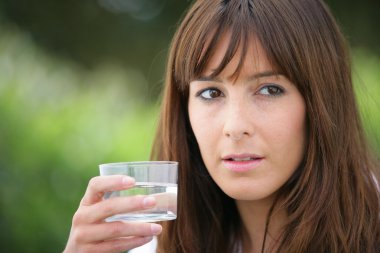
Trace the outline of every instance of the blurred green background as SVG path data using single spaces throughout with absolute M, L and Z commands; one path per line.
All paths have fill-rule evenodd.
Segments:
M 1 0 L 0 5 L 0 235 L 0 247 L 2 252 L 58 252 L 63 250 L 69 233 L 72 217 L 86 188 L 88 179 L 98 174 L 98 164 L 108 162 L 148 159 L 153 135 L 156 126 L 159 98 L 168 46 L 179 19 L 190 2 L 183 0 L 53 0 Z M 380 150 L 380 64 L 379 1 L 364 1 L 330 0 L 329 3 L 351 45 L 354 63 L 355 86 L 367 133 L 378 155 Z

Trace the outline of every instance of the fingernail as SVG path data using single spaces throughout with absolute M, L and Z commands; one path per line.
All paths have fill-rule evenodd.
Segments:
M 162 229 L 161 225 L 157 224 L 151 224 L 151 232 L 155 235 L 157 235 L 161 233 Z
M 123 178 L 123 184 L 126 186 L 130 186 L 134 184 L 135 182 L 134 178 L 132 178 L 127 176 Z
M 147 197 L 146 196 L 143 200 L 143 203 L 144 207 L 150 207 L 154 206 L 156 202 L 154 197 L 149 197 L 151 196 Z

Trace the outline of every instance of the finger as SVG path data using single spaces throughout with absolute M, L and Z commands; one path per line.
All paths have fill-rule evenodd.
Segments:
M 177 195 L 176 193 L 166 192 L 167 193 L 162 193 L 152 194 L 156 201 L 156 209 L 160 210 L 161 209 L 170 211 L 176 214 L 177 212 Z
M 88 206 L 101 201 L 105 192 L 114 191 L 131 188 L 135 183 L 134 179 L 130 177 L 122 175 L 112 175 L 110 176 L 99 176 L 95 177 L 90 180 L 85 194 L 81 201 L 81 205 Z
M 120 238 L 112 240 L 104 241 L 99 243 L 86 245 L 85 249 L 83 249 L 84 252 L 101 253 L 118 253 L 130 250 L 131 249 L 141 246 L 151 241 L 153 237 L 147 236 L 149 237 L 138 237 Z
M 162 230 L 162 226 L 158 224 L 152 223 L 144 223 L 132 222 L 128 223 L 124 222 L 113 222 L 109 223 L 102 223 L 85 227 L 80 229 L 76 231 L 76 237 L 85 243 L 90 243 L 100 241 L 109 240 L 122 237 L 127 237 L 136 236 L 141 237 L 152 236 L 160 234 Z
M 102 221 L 107 218 L 117 214 L 127 213 L 142 210 L 150 209 L 156 205 L 156 201 L 154 197 L 141 195 L 135 195 L 137 196 L 125 197 L 113 197 L 84 208 L 81 211 L 80 218 L 82 222 L 89 223 L 96 223 Z

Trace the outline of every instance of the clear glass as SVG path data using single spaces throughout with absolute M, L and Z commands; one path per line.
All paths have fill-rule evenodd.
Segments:
M 146 161 L 142 162 L 127 162 L 103 164 L 99 165 L 100 171 L 100 175 L 104 176 L 111 175 L 127 175 L 134 178 L 136 182 L 135 186 L 127 190 L 109 192 L 105 193 L 104 198 L 121 197 L 137 195 L 150 195 L 155 197 L 157 204 L 154 208 L 133 212 L 120 214 L 112 216 L 105 220 L 109 222 L 114 221 L 129 221 L 152 222 L 171 220 L 176 219 L 177 213 L 177 189 L 178 163 L 171 161 Z

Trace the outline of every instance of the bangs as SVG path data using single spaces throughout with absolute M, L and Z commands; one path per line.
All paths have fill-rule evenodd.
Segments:
M 244 62 L 247 51 L 249 41 L 249 38 L 252 38 L 252 31 L 249 31 L 248 26 L 242 26 L 244 23 L 244 21 L 240 22 L 237 20 L 232 24 L 226 24 L 225 22 L 221 22 L 215 30 L 211 38 L 209 38 L 202 49 L 202 53 L 198 59 L 196 60 L 196 64 L 193 69 L 193 73 L 192 80 L 200 77 L 204 71 L 210 60 L 216 52 L 217 45 L 220 41 L 222 36 L 229 35 L 228 42 L 228 46 L 224 56 L 217 67 L 213 69 L 211 74 L 208 76 L 214 77 L 220 74 L 231 61 L 234 57 L 239 49 L 241 49 L 240 56 L 238 63 L 234 72 L 231 77 L 236 78 L 239 74 Z
M 187 91 L 189 83 L 193 80 L 199 78 L 203 73 L 208 63 L 215 53 L 218 44 L 223 36 L 228 35 L 228 46 L 223 58 L 218 65 L 212 71 L 209 77 L 214 77 L 220 74 L 231 61 L 239 50 L 239 57 L 240 57 L 236 68 L 231 77 L 237 78 L 242 68 L 249 47 L 253 37 L 256 36 L 259 42 L 262 42 L 261 37 L 257 32 L 257 21 L 253 13 L 253 7 L 250 3 L 250 1 L 225 1 L 222 3 L 218 3 L 213 6 L 208 6 L 207 11 L 198 10 L 190 17 L 185 17 L 190 20 L 184 20 L 184 24 L 188 24 L 188 27 L 181 27 L 179 33 L 183 36 L 179 38 L 179 42 L 174 52 L 177 54 L 174 59 L 173 77 L 178 88 L 183 91 Z M 274 68 L 273 60 L 269 57 L 267 57 Z
M 248 49 L 254 42 L 253 37 L 260 43 L 273 70 L 285 76 L 300 89 L 302 95 L 307 87 L 310 74 L 316 72 L 316 67 L 311 60 L 312 58 L 319 59 L 321 54 L 330 57 L 334 54 L 326 54 L 325 48 L 319 46 L 324 43 L 316 40 L 322 31 L 314 31 L 320 24 L 313 24 L 309 10 L 314 3 L 307 1 L 301 1 L 291 7 L 294 3 L 289 3 L 285 1 L 270 1 L 264 0 L 246 1 L 213 1 L 196 1 L 188 15 L 184 19 L 176 34 L 172 48 L 171 60 L 169 58 L 170 77 L 177 89 L 186 93 L 190 82 L 200 77 L 215 53 L 218 44 L 225 35 L 229 36 L 228 46 L 220 63 L 213 69 L 210 77 L 214 77 L 220 74 L 238 53 L 240 59 L 231 78 L 237 78 L 243 66 Z M 323 61 L 318 66 L 324 66 Z

